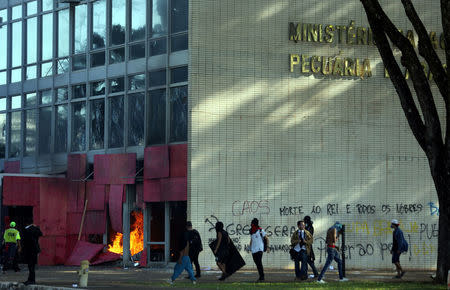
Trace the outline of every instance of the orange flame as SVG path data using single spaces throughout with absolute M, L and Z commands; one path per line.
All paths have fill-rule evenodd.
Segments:
M 143 239 L 143 216 L 142 212 L 133 211 L 131 214 L 132 218 L 136 221 L 131 225 L 130 234 L 130 247 L 131 255 L 134 255 L 144 250 Z M 108 251 L 119 254 L 123 254 L 123 233 L 116 233 L 111 244 L 108 245 Z

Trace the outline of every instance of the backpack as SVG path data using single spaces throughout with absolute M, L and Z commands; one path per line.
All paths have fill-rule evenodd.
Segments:
M 263 242 L 264 248 L 264 252 L 267 252 L 267 238 L 265 237 L 263 237 L 261 230 L 259 230 L 260 236 Z

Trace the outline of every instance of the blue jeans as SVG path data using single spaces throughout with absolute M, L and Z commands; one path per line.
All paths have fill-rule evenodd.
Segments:
M 196 279 L 194 276 L 192 265 L 190 260 L 189 256 L 183 256 L 182 259 L 181 264 L 177 263 L 179 262 L 176 263 L 174 268 L 174 272 L 171 279 L 174 281 L 178 278 L 183 271 L 184 270 L 188 271 L 189 277 L 192 281 L 196 281 Z
M 327 247 L 327 254 L 328 254 L 326 262 L 318 278 L 319 282 L 323 277 L 325 273 L 329 267 L 333 260 L 335 260 L 336 261 L 338 265 L 339 277 L 341 279 L 343 279 L 342 265 L 342 261 L 338 252 L 335 248 L 329 247 Z
M 305 250 L 301 250 L 297 255 L 294 261 L 295 263 L 295 274 L 297 278 L 301 278 L 303 277 L 307 278 L 307 254 Z M 301 268 L 299 264 L 299 263 L 301 262 Z

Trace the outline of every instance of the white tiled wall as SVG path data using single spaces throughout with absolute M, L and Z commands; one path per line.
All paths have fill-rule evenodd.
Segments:
M 245 249 L 249 243 L 248 227 L 252 218 L 257 217 L 271 235 L 270 241 L 276 250 L 264 255 L 263 262 L 268 268 L 293 268 L 287 253 L 291 228 L 306 215 L 312 216 L 316 230 L 314 247 L 318 264 L 324 264 L 324 238 L 327 228 L 337 220 L 346 225 L 349 256 L 346 263 L 348 268 L 392 268 L 388 245 L 392 240 L 390 219 L 399 219 L 411 249 L 400 261 L 408 268 L 434 268 L 436 263 L 438 217 L 429 203 L 437 205 L 437 198 L 426 159 L 410 131 L 395 91 L 389 79 L 384 78 L 384 69 L 375 46 L 294 42 L 288 40 L 288 22 L 347 25 L 354 19 L 356 26 L 369 27 L 360 0 L 299 1 L 295 0 L 190 0 L 189 63 L 189 171 L 188 216 L 203 236 L 205 251 L 200 255 L 201 265 L 215 266 L 213 255 L 207 246 L 208 240 L 216 237 L 211 225 L 220 219 L 225 225 L 250 267 L 254 267 L 250 254 Z M 289 58 L 290 53 L 323 56 L 332 56 L 340 53 L 342 57 L 370 59 L 373 76 L 365 79 L 301 74 L 299 70 L 290 73 Z M 439 2 L 435 1 L 413 1 L 429 29 L 441 34 Z M 412 28 L 405 15 L 399 1 L 383 0 L 383 5 L 398 27 L 405 31 Z M 413 212 L 402 212 L 401 205 L 407 205 Z M 432 88 L 437 96 L 438 90 L 433 83 Z M 440 112 L 443 105 L 437 97 Z M 368 212 L 363 212 L 364 206 L 368 206 Z

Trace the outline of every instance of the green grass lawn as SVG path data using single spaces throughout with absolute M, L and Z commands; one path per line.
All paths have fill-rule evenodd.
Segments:
M 232 289 L 236 290 L 245 289 L 306 289 L 367 289 L 426 289 L 447 289 L 446 285 L 439 285 L 431 283 L 398 282 L 392 282 L 388 283 L 384 282 L 331 282 L 324 284 L 318 284 L 313 282 L 295 283 L 257 283 L 259 284 L 251 283 L 198 283 L 197 285 L 193 285 L 188 282 L 180 282 L 168 287 L 173 288 L 191 288 L 214 289 Z M 160 286 L 168 286 L 168 283 Z

